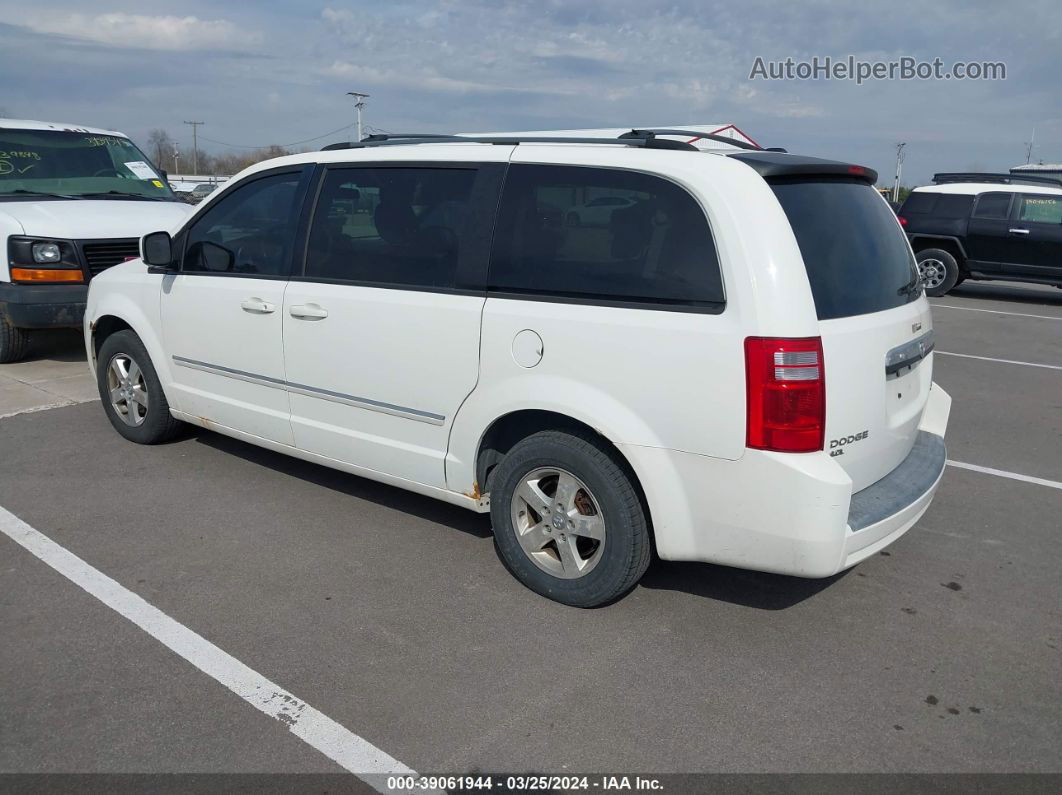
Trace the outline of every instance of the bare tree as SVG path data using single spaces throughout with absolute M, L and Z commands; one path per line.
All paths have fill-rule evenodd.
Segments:
M 211 171 L 203 173 L 212 173 L 216 175 L 232 175 L 260 161 L 294 153 L 290 150 L 276 144 L 265 148 L 250 150 L 245 152 L 212 156 L 204 156 L 201 152 L 200 159 Z
M 148 138 L 148 144 L 155 157 L 155 164 L 157 168 L 161 168 L 164 161 L 164 157 L 171 153 L 173 149 L 173 142 L 168 132 L 161 128 L 157 128 L 150 131 Z

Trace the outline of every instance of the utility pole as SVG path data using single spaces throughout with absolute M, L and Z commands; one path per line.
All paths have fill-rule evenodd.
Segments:
M 355 98 L 356 120 L 356 132 L 357 136 L 356 140 L 360 142 L 363 138 L 362 127 L 362 110 L 365 105 L 364 99 L 371 96 L 365 93 L 351 91 L 346 94 Z
M 907 143 L 899 141 L 896 145 L 896 163 L 894 183 L 892 194 L 892 199 L 893 203 L 897 203 L 898 201 L 902 164 L 905 158 L 905 154 L 904 150 Z
M 179 153 L 178 146 L 176 142 L 174 142 L 173 147 L 174 174 L 179 174 Z
M 197 135 L 197 127 L 205 123 L 201 121 L 184 121 L 183 123 L 191 125 L 193 129 L 193 171 L 195 175 L 198 175 L 198 158 Z
M 1031 162 L 1031 158 L 1033 151 L 1035 139 L 1035 126 L 1033 129 L 1031 138 L 1029 142 L 1026 142 L 1026 164 L 1029 164 Z

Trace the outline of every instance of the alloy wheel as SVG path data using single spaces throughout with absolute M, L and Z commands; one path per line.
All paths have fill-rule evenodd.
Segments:
M 554 466 L 534 470 L 522 478 L 511 499 L 511 521 L 521 548 L 534 564 L 551 575 L 565 579 L 574 579 L 585 576 L 600 562 L 604 549 L 606 530 L 605 518 L 596 499 L 585 483 L 571 473 Z
M 146 418 L 149 404 L 149 397 L 143 372 L 130 355 L 123 353 L 117 353 L 109 360 L 107 372 L 107 382 L 112 408 L 117 416 L 127 425 L 134 427 L 142 425 Z
M 918 262 L 919 274 L 925 288 L 935 288 L 944 282 L 946 275 L 946 268 L 943 262 L 938 259 L 932 258 L 928 258 Z

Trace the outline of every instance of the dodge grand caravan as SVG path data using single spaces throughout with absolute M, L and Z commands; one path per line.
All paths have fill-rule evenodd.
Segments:
M 88 282 L 102 270 L 137 256 L 142 234 L 179 223 L 190 214 L 188 206 L 178 202 L 164 178 L 126 136 L 116 132 L 56 123 L 0 119 L 0 322 L 0 363 L 17 361 L 25 355 L 30 332 L 35 329 L 61 327 L 81 328 Z
M 750 147 L 701 152 L 657 130 L 604 141 L 388 136 L 273 160 L 248 169 L 210 197 L 178 231 L 145 235 L 141 260 L 113 267 L 90 284 L 85 339 L 105 411 L 118 433 L 146 445 L 171 438 L 183 422 L 489 514 L 500 553 L 515 576 L 539 594 L 579 607 L 604 604 L 632 588 L 647 567 L 652 547 L 663 559 L 702 561 L 805 577 L 826 577 L 854 565 L 901 537 L 928 508 L 944 468 L 950 397 L 932 382 L 933 328 L 910 246 L 868 168 Z M 612 208 L 576 225 L 565 219 L 589 205 Z

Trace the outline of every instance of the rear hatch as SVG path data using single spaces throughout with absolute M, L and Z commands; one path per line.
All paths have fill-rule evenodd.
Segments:
M 825 449 L 852 479 L 855 492 L 883 478 L 903 461 L 913 447 L 932 381 L 932 322 L 906 238 L 893 212 L 864 176 L 802 174 L 795 176 L 768 176 L 768 181 L 788 218 L 800 248 L 815 301 L 823 347 L 826 393 Z

